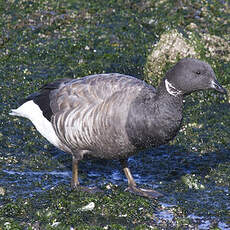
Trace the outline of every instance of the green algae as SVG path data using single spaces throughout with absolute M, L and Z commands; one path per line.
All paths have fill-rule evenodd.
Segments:
M 85 185 L 97 184 L 103 191 L 102 195 L 71 191 L 69 184 L 70 176 L 55 176 L 53 172 L 71 171 L 71 156 L 61 153 L 40 136 L 27 120 L 8 116 L 9 109 L 16 107 L 21 99 L 33 92 L 45 83 L 61 77 L 80 77 L 90 74 L 108 72 L 119 72 L 146 79 L 144 68 L 150 54 L 161 37 L 166 31 L 177 30 L 186 37 L 191 32 L 190 42 L 203 60 L 208 61 L 213 67 L 218 79 L 229 91 L 230 86 L 228 53 L 217 49 L 217 52 L 211 53 L 212 43 L 204 43 L 203 35 L 218 36 L 225 41 L 229 41 L 229 6 L 227 1 L 86 1 L 12 1 L 1 1 L 0 6 L 1 19 L 0 46 L 0 71 L 1 75 L 0 116 L 0 229 L 84 229 L 196 229 L 205 221 L 209 221 L 208 229 L 222 229 L 220 223 L 229 228 L 229 214 L 230 111 L 226 97 L 213 92 L 195 93 L 186 99 L 183 125 L 179 134 L 169 145 L 146 151 L 134 157 L 130 163 L 131 170 L 142 178 L 141 185 L 157 186 L 157 190 L 166 196 L 156 201 L 138 197 L 124 191 L 126 182 L 121 174 L 121 180 L 109 182 L 109 175 L 120 166 L 115 162 L 103 162 L 95 160 L 88 160 L 80 165 L 80 178 Z M 81 208 L 93 201 L 96 207 L 88 211 L 81 211 Z M 166 71 L 172 64 L 165 60 L 162 72 Z M 89 172 L 98 173 L 98 177 L 89 177 Z M 157 82 L 157 78 L 153 78 L 152 82 Z

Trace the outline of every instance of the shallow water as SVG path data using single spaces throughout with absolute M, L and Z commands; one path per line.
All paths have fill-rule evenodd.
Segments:
M 211 153 L 205 156 L 198 156 L 197 153 L 187 153 L 182 147 L 166 145 L 156 149 L 141 152 L 139 155 L 134 156 L 129 159 L 129 164 L 134 177 L 139 186 L 150 187 L 155 189 L 164 194 L 164 196 L 160 201 L 162 208 L 156 214 L 159 224 L 166 223 L 174 224 L 175 218 L 174 208 L 183 203 L 187 213 L 186 217 L 199 227 L 198 229 L 209 229 L 213 220 L 221 230 L 226 230 L 230 227 L 226 222 L 226 218 L 217 218 L 215 212 L 222 209 L 230 210 L 230 204 L 225 202 L 229 199 L 229 187 L 214 185 L 212 181 L 205 181 L 205 175 L 207 172 L 204 168 L 208 162 L 212 163 L 212 167 L 216 167 L 221 162 L 220 158 L 217 163 L 212 161 L 220 153 Z M 48 167 L 44 165 L 44 170 L 34 169 L 28 169 L 24 166 L 19 164 L 15 167 L 6 166 L 0 173 L 1 182 L 1 186 L 5 188 L 7 195 L 15 199 L 21 197 L 23 198 L 36 196 L 36 194 L 43 193 L 58 186 L 65 184 L 70 190 L 71 170 L 71 156 L 55 149 L 56 153 L 49 156 L 49 160 L 54 164 Z M 80 183 L 87 186 L 103 186 L 111 183 L 120 186 L 124 189 L 127 185 L 127 180 L 124 175 L 118 162 L 116 161 L 107 161 L 95 159 L 86 159 L 81 161 L 79 167 Z M 182 178 L 186 176 L 190 180 L 194 180 L 192 185 L 186 185 Z M 199 179 L 196 177 L 191 175 L 197 175 Z M 209 211 L 213 209 L 213 213 Z

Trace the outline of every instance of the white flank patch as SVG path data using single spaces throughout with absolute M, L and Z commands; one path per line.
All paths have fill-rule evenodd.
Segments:
M 181 91 L 177 89 L 166 79 L 165 80 L 165 84 L 167 92 L 172 95 L 175 96 L 182 94 L 182 91 Z
M 57 136 L 51 123 L 44 117 L 42 112 L 38 105 L 36 104 L 31 100 L 23 104 L 18 108 L 16 109 L 12 109 L 10 113 L 9 114 L 14 116 L 18 116 L 27 118 L 33 123 L 36 128 L 40 133 L 43 136 L 51 143 L 57 147 L 58 147 L 60 142 Z

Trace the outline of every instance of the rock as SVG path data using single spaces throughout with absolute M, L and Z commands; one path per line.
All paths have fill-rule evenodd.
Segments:
M 155 46 L 151 54 L 148 56 L 146 66 L 145 64 L 144 70 L 145 76 L 145 80 L 149 83 L 154 85 L 158 85 L 162 76 L 163 76 L 163 70 L 166 63 L 175 63 L 180 59 L 187 57 L 200 58 L 199 54 L 195 51 L 194 47 L 190 44 L 189 43 L 188 39 L 184 38 L 183 35 L 176 30 L 172 30 L 170 31 L 165 33 L 161 35 L 161 37 L 159 41 Z
M 189 24 L 186 28 L 191 31 L 196 30 L 197 30 L 200 28 L 196 25 L 198 24 L 196 24 L 192 22 L 192 23 Z
M 202 183 L 200 178 L 194 174 L 188 175 L 190 174 L 188 174 L 184 176 L 183 175 L 181 179 L 184 184 L 188 186 L 189 189 L 193 189 L 198 190 L 204 189 L 205 187 Z
M 79 210 L 84 211 L 92 211 L 94 209 L 95 205 L 95 203 L 94 202 L 90 202 L 88 205 L 84 206 Z
M 4 188 L 2 187 L 0 187 L 0 195 L 3 196 L 4 196 L 6 192 Z

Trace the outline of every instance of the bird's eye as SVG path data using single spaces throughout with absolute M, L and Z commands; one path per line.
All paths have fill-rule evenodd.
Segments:
M 201 72 L 200 71 L 196 71 L 196 74 L 199 75 L 200 75 Z

